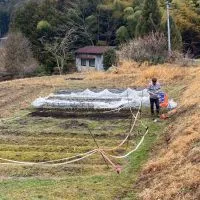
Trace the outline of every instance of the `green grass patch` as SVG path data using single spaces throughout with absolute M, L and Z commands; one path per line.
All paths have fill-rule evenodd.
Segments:
M 109 199 L 115 199 L 134 200 L 136 197 L 133 187 L 134 182 L 142 165 L 146 162 L 149 152 L 165 126 L 165 122 L 154 123 L 152 119 L 146 118 L 142 121 L 149 126 L 149 132 L 140 148 L 126 159 L 119 160 L 113 159 L 114 162 L 121 165 L 123 169 L 121 174 L 118 174 L 110 168 L 108 170 L 100 154 L 87 159 L 83 162 L 75 163 L 71 165 L 56 167 L 42 167 L 36 166 L 32 167 L 14 166 L 0 166 L 0 177 L 4 177 L 0 183 L 0 199 L 21 199 L 25 200 L 36 199 L 66 199 L 73 200 L 78 199 L 89 200 L 96 199 L 100 200 Z M 104 121 L 80 119 L 74 120 L 70 119 L 36 118 L 26 116 L 10 121 L 6 122 L 0 125 L 0 131 L 1 135 L 0 140 L 1 145 L 0 150 L 0 156 L 18 160 L 37 161 L 56 159 L 64 157 L 95 148 L 96 146 L 91 136 L 85 129 L 81 127 L 81 124 L 86 124 L 90 127 L 100 146 L 112 147 L 118 144 L 126 135 L 130 127 L 130 120 L 108 120 Z M 139 142 L 145 130 L 138 123 L 134 132 L 134 135 L 126 145 L 114 154 L 123 154 L 134 148 L 135 144 Z

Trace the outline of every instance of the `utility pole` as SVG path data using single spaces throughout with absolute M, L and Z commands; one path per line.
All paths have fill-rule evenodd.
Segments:
M 167 0 L 166 4 L 167 6 L 167 20 L 168 34 L 168 55 L 171 56 L 171 31 L 170 28 L 171 30 L 170 25 L 170 12 L 169 14 L 170 5 L 169 0 Z

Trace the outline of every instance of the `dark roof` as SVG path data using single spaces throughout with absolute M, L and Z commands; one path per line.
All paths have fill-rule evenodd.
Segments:
M 81 48 L 76 51 L 77 54 L 102 54 L 108 50 L 109 49 L 114 47 L 108 46 L 87 46 L 82 48 Z

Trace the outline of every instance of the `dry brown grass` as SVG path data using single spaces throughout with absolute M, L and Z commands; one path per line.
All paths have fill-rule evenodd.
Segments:
M 113 71 L 109 72 L 97 72 L 77 73 L 69 75 L 63 76 L 50 76 L 33 78 L 29 78 L 10 81 L 0 83 L 0 117 L 6 117 L 14 113 L 23 108 L 27 108 L 34 99 L 41 96 L 45 96 L 59 89 L 64 89 L 71 88 L 69 89 L 86 88 L 116 88 L 139 87 L 144 87 L 148 84 L 152 77 L 157 77 L 162 84 L 169 85 L 173 83 L 177 83 L 191 79 L 191 74 L 195 75 L 197 70 L 200 68 L 185 68 L 174 65 L 169 64 L 153 66 L 149 66 L 145 63 L 139 66 L 137 63 L 125 61 L 121 63 L 120 67 Z M 70 77 L 83 78 L 83 80 L 69 80 Z M 198 87 L 194 84 L 195 86 L 191 88 Z M 191 94 L 185 94 L 186 96 Z
M 198 67 L 195 71 L 189 72 L 184 80 L 188 84 L 182 96 L 179 109 L 180 113 L 174 122 L 172 122 L 168 129 L 168 138 L 170 138 L 167 148 L 162 148 L 153 159 L 145 165 L 138 183 L 142 189 L 139 195 L 140 199 L 147 200 L 153 200 L 157 199 L 164 200 L 195 200 L 200 199 L 200 133 L 200 127 L 199 123 L 200 119 L 200 109 L 199 105 L 200 101 L 200 71 Z
M 187 106 L 189 106 L 199 104 L 200 100 L 200 68 L 197 68 L 193 74 L 192 75 L 192 80 L 189 82 L 188 87 L 183 96 L 183 100 L 182 105 Z M 200 110 L 200 107 L 199 108 Z
M 112 71 L 104 72 L 88 72 L 88 74 L 87 79 L 92 80 L 103 80 L 112 82 L 113 81 L 117 78 L 123 80 L 123 84 L 119 82 L 119 84 L 129 85 L 129 87 L 137 87 L 146 86 L 146 84 L 150 81 L 152 77 L 157 77 L 161 83 L 168 84 L 179 81 L 186 78 L 188 73 L 190 74 L 196 70 L 195 68 L 189 68 L 181 67 L 177 65 L 167 64 L 163 65 L 149 66 L 145 63 L 139 66 L 137 63 L 125 61 L 121 63 L 120 67 L 117 68 Z
M 12 115 L 18 111 L 22 109 L 24 109 L 30 106 L 31 102 L 36 98 L 40 97 L 41 96 L 45 96 L 60 88 L 68 88 L 68 81 L 65 80 L 66 76 L 48 76 L 46 77 L 28 78 L 24 79 L 12 80 L 13 81 L 0 82 L 0 117 L 7 117 Z

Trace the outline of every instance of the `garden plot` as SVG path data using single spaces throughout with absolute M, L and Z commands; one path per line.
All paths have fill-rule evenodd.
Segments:
M 76 117 L 43 117 L 33 116 L 28 109 L 15 118 L 2 120 L 0 124 L 0 158 L 26 162 L 43 162 L 66 158 L 90 151 L 97 147 L 88 129 L 89 128 L 94 136 L 100 148 L 111 148 L 115 147 L 121 143 L 130 131 L 130 127 L 133 122 L 130 117 L 131 115 L 130 109 L 126 111 L 123 118 L 117 117 L 118 112 L 108 113 L 106 118 L 101 109 L 98 109 L 98 117 L 93 110 L 94 117 L 81 117 L 77 116 L 78 111 L 71 110 L 71 114 L 76 114 Z M 56 166 L 40 165 L 28 166 L 9 164 L 2 160 L 0 164 L 0 177 L 3 181 L 0 185 L 0 197 L 6 197 L 12 200 L 12 196 L 18 194 L 17 199 L 33 199 L 38 195 L 47 199 L 56 198 L 58 193 L 63 195 L 63 198 L 70 196 L 70 200 L 80 199 L 79 194 L 84 195 L 85 199 L 90 199 L 91 191 L 99 191 L 92 193 L 95 199 L 104 199 L 105 194 L 110 200 L 114 198 L 122 188 L 122 182 L 124 190 L 128 190 L 133 180 L 140 165 L 147 155 L 150 144 L 154 142 L 156 137 L 156 132 L 161 128 L 147 119 L 142 119 L 144 124 L 150 127 L 149 132 L 144 143 L 139 150 L 126 159 L 111 159 L 117 166 L 121 166 L 123 170 L 120 176 L 113 170 L 112 165 L 108 167 L 101 155 L 97 153 L 80 161 L 64 165 Z M 110 152 L 113 156 L 123 155 L 135 148 L 141 139 L 145 130 L 138 121 L 135 128 L 128 141 L 116 150 Z M 17 180 L 21 185 L 11 184 Z M 48 180 L 54 184 L 50 185 L 45 180 Z M 54 95 L 66 95 L 63 92 Z M 4 189 L 4 184 L 8 184 L 8 188 Z M 37 190 L 42 185 L 41 192 Z M 99 101 L 106 98 L 99 97 Z M 77 192 L 77 187 L 81 193 Z M 108 189 L 109 192 L 105 193 Z
M 69 109 L 83 109 L 106 110 L 115 109 L 117 110 L 133 108 L 139 108 L 141 104 L 146 107 L 149 107 L 149 95 L 146 89 L 142 90 L 134 90 L 129 88 L 125 90 L 120 89 L 116 89 L 94 90 L 87 89 L 82 91 L 60 91 L 54 94 L 50 94 L 48 97 L 36 99 L 32 104 L 34 108 L 48 108 Z M 176 103 L 170 100 L 169 105 L 171 108 L 176 107 Z
M 86 199 L 90 199 L 91 195 L 95 196 L 91 199 L 104 199 L 105 195 L 109 199 L 114 199 L 122 189 L 127 191 L 135 178 L 138 168 L 146 157 L 151 145 L 155 140 L 157 133 L 163 125 L 156 125 L 147 119 L 142 121 L 150 127 L 150 131 L 143 144 L 139 150 L 126 159 L 112 159 L 115 164 L 122 166 L 123 170 L 120 176 L 114 171 L 111 166 L 108 168 L 101 155 L 97 153 L 81 161 L 69 164 L 57 166 L 48 166 L 44 165 L 26 166 L 11 164 L 5 164 L 3 160 L 0 163 L 0 180 L 2 180 L 0 184 L 0 198 L 12 199 L 13 195 L 17 199 L 39 199 L 35 197 L 41 196 L 41 199 L 56 199 L 58 195 L 63 195 L 63 200 L 70 196 L 69 200 L 82 199 L 81 194 Z M 8 120 L 3 120 L 0 124 L 0 157 L 13 160 L 33 162 L 42 162 L 70 157 L 97 148 L 93 139 L 87 128 L 88 127 L 94 136 L 98 144 L 102 148 L 112 148 L 119 144 L 127 135 L 130 129 L 131 119 L 126 118 L 120 119 L 111 117 L 105 120 L 101 120 L 84 118 L 70 118 L 34 117 L 30 115 L 22 113 L 21 117 Z M 122 155 L 130 151 L 137 145 L 143 134 L 143 129 L 138 122 L 128 141 L 122 146 L 115 151 L 111 152 L 114 155 Z M 41 191 L 37 190 L 41 187 Z
M 125 119 L 121 120 L 117 119 L 111 119 L 107 121 L 100 121 L 84 119 L 60 119 L 24 116 L 11 122 L 6 122 L 0 125 L 0 157 L 3 158 L 14 160 L 30 162 L 41 162 L 69 157 L 92 150 L 96 148 L 94 141 L 88 131 L 87 126 L 91 130 L 98 143 L 102 148 L 109 147 L 111 148 L 119 144 L 126 135 L 129 129 L 130 120 Z M 72 175 L 70 174 L 101 173 L 110 172 L 111 169 L 108 170 L 107 166 L 100 154 L 96 154 L 82 161 L 57 167 L 34 166 L 30 167 L 16 166 L 0 166 L 0 176 L 19 176 L 23 177 L 25 173 L 28 177 L 37 175 L 50 177 L 55 175 L 56 176 L 63 174 Z M 128 148 L 126 145 L 118 149 L 117 153 L 122 153 L 131 148 L 130 144 L 134 145 L 135 140 L 130 140 Z M 117 162 L 120 164 L 124 163 L 124 161 Z M 45 168 L 46 170 L 44 175 Z

